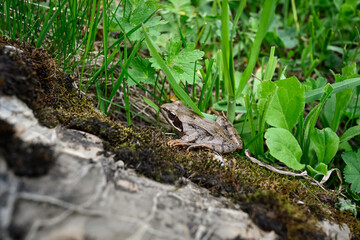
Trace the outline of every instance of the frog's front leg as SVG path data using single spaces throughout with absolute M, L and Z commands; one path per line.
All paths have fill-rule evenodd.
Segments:
M 170 147 L 175 146 L 181 145 L 184 146 L 188 146 L 188 144 L 193 142 L 197 139 L 199 135 L 197 131 L 193 130 L 195 131 L 189 132 L 185 135 L 179 139 L 170 140 L 169 139 L 168 144 Z

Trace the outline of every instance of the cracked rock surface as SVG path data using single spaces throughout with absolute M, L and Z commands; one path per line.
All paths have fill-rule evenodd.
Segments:
M 252 222 L 248 215 L 224 198 L 217 198 L 209 194 L 208 190 L 200 188 L 184 179 L 176 186 L 159 183 L 137 175 L 134 171 L 125 169 L 121 160 L 114 163 L 113 158 L 104 153 L 101 140 L 95 136 L 83 132 L 61 128 L 49 129 L 40 125 L 28 107 L 15 97 L 0 96 L 0 130 L 8 139 L 1 139 L 0 164 L 0 239 L 42 239 L 46 240 L 65 239 L 208 239 L 279 239 L 274 232 L 265 232 Z M 9 164 L 10 150 L 16 144 L 19 153 L 26 152 L 18 157 L 13 165 Z M 42 167 L 39 172 L 36 165 L 27 166 L 28 159 L 36 159 L 41 167 L 46 163 L 47 168 Z M 26 172 L 15 173 L 14 169 L 21 167 L 32 173 L 30 178 Z

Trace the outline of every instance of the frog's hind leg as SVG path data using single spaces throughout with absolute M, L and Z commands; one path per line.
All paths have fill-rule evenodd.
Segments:
M 233 151 L 237 148 L 232 145 L 233 144 L 228 145 L 222 144 L 209 144 L 193 143 L 189 143 L 186 145 L 190 146 L 187 148 L 188 151 L 193 148 L 207 148 L 215 151 L 221 153 L 228 153 Z
M 232 140 L 237 144 L 238 148 L 242 149 L 243 148 L 243 144 L 240 136 L 237 131 L 234 127 L 232 123 L 227 119 L 224 112 L 222 112 L 222 116 L 218 116 L 218 117 L 216 120 L 223 129 L 226 129 L 229 135 L 228 137 Z

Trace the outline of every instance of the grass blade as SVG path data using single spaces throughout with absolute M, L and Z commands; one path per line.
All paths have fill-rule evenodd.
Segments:
M 54 14 L 42 29 L 40 33 L 40 37 L 39 37 L 37 42 L 36 45 L 37 48 L 40 48 L 46 35 L 50 28 L 52 24 L 53 24 L 57 17 L 60 12 L 62 11 L 63 7 L 67 1 L 65 0 L 63 1 L 62 1 L 57 9 Z M 49 15 L 51 12 L 52 11 L 49 11 Z
M 196 105 L 180 86 L 176 82 L 176 81 L 167 65 L 166 65 L 164 61 L 159 54 L 154 44 L 150 38 L 149 37 L 147 33 L 144 24 L 142 27 L 146 42 L 146 43 L 151 54 L 155 59 L 160 66 L 169 81 L 170 84 L 178 98 L 182 100 L 190 106 L 198 115 L 203 116 L 203 115 Z
M 127 70 L 129 67 L 132 60 L 137 52 L 137 51 L 141 45 L 141 42 L 143 41 L 138 41 L 134 48 L 133 49 L 129 57 L 128 59 L 127 57 L 125 64 L 122 68 L 121 74 L 116 82 L 108 99 L 108 102 L 111 102 L 116 93 L 120 87 L 122 81 L 125 76 L 126 73 L 127 75 Z M 109 103 L 107 104 L 107 108 L 109 107 L 108 105 Z M 125 55 L 124 58 L 125 60 Z
M 228 102 L 227 117 L 231 123 L 233 122 L 235 117 L 235 107 L 236 103 L 235 98 L 235 89 L 234 68 L 234 64 L 232 54 L 232 39 L 230 39 L 229 18 L 229 6 L 227 0 L 223 0 L 222 3 L 221 18 L 222 22 L 221 33 L 222 41 L 221 39 L 222 56 L 223 60 L 222 61 L 225 86 L 228 94 Z
M 276 67 L 278 61 L 276 59 L 274 55 L 275 51 L 275 46 L 271 47 L 269 60 L 265 71 L 264 78 L 265 82 L 267 80 L 271 80 L 274 74 Z
M 261 44 L 269 28 L 275 14 L 276 0 L 265 0 L 263 11 L 261 15 L 259 26 L 258 30 L 255 37 L 255 40 L 251 48 L 251 53 L 248 65 L 245 70 L 241 76 L 240 82 L 236 92 L 236 97 L 240 96 L 241 93 L 249 79 L 254 68 L 260 51 Z
M 157 106 L 159 105 L 157 105 L 152 101 L 144 96 L 142 97 L 145 102 L 151 107 L 158 112 L 160 111 L 160 108 Z
M 360 78 L 352 78 L 343 81 L 332 84 L 331 85 L 333 88 L 333 92 L 330 94 L 332 95 L 337 93 L 346 89 L 353 88 L 359 86 L 360 86 Z M 305 92 L 305 103 L 311 102 L 320 99 L 324 92 L 324 88 L 317 88 L 319 89 L 315 89 Z
M 232 31 L 231 38 L 235 36 L 235 35 L 237 24 L 244 9 L 246 4 L 247 0 L 241 0 L 241 1 L 238 7 L 233 23 L 234 24 L 233 27 Z

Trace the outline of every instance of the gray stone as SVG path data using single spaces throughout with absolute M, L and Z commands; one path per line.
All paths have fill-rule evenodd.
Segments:
M 341 226 L 333 222 L 327 221 L 329 220 L 326 220 L 319 222 L 319 226 L 322 228 L 325 233 L 330 239 L 341 240 L 350 240 L 350 232 L 351 234 L 349 227 L 345 224 Z
M 102 143 L 100 139 L 90 134 L 62 128 L 49 129 L 40 125 L 26 105 L 14 97 L 4 97 L 0 96 L 0 118 L 14 125 L 16 131 L 16 135 L 28 143 L 38 142 L 48 145 L 55 151 L 56 163 L 45 176 L 35 178 L 19 177 L 13 175 L 6 165 L 4 159 L 0 157 L 0 198 L 6 203 L 1 206 L 1 229 L 3 239 L 12 239 L 16 234 L 22 239 L 32 240 L 39 239 L 53 240 L 58 239 L 168 239 L 231 239 L 237 237 L 244 239 L 277 239 L 276 233 L 263 231 L 253 223 L 247 214 L 239 210 L 226 208 L 231 204 L 227 199 L 214 197 L 206 189 L 200 188 L 185 179 L 186 184 L 182 187 L 159 183 L 137 175 L 133 170 L 124 170 L 124 163 L 120 161 L 116 162 L 110 157 L 99 154 L 102 150 Z
M 90 134 L 60 127 L 49 129 L 40 125 L 28 107 L 16 98 L 0 96 L 0 118 L 14 125 L 17 137 L 30 144 L 36 142 L 50 146 L 55 151 L 56 163 L 45 176 L 33 178 L 15 176 L 7 166 L 2 155 L 0 154 L 0 239 L 52 240 L 65 239 L 129 239 L 162 239 L 166 240 L 179 239 L 279 239 L 274 231 L 268 232 L 262 230 L 249 218 L 248 214 L 240 210 L 239 206 L 235 206 L 227 199 L 212 196 L 208 190 L 199 187 L 185 179 L 180 179 L 184 183 L 181 187 L 159 183 L 138 175 L 132 170 L 125 170 L 123 161 L 114 162 L 113 157 L 106 157 L 102 154 L 103 148 L 101 139 Z M 350 229 L 345 225 L 341 228 L 335 224 L 324 221 L 320 224 L 330 239 L 349 239 Z

